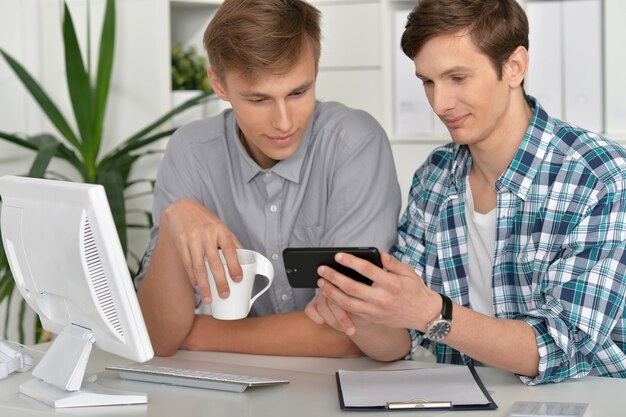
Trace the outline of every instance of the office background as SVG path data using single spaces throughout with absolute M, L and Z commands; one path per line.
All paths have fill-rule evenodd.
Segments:
M 317 96 L 323 100 L 335 100 L 369 111 L 389 133 L 405 205 L 413 173 L 432 150 L 448 141 L 447 133 L 429 108 L 420 84 L 413 75 L 412 63 L 399 51 L 398 40 L 406 16 L 415 0 L 311 0 L 322 12 L 323 45 L 317 88 Z M 626 3 L 622 0 L 567 0 L 559 1 L 519 0 L 528 11 L 531 28 L 531 69 L 526 82 L 526 91 L 536 96 L 553 115 L 598 131 L 626 145 L 626 77 L 622 76 L 626 61 Z M 201 51 L 202 32 L 221 0 L 117 0 L 117 31 L 111 94 L 107 111 L 104 150 L 112 149 L 118 142 L 154 120 L 171 108 L 170 53 L 172 45 L 179 41 L 186 45 L 194 45 Z M 24 64 L 68 116 L 70 107 L 66 91 L 60 26 L 62 0 L 0 0 L 0 46 Z M 54 130 L 3 60 L 0 60 L 0 130 L 29 135 Z M 0 140 L 0 175 L 26 173 L 34 155 Z M 67 0 L 84 48 L 88 0 Z M 90 0 L 92 52 L 96 53 L 104 0 Z M 142 177 L 154 175 L 159 157 L 143 160 L 140 168 Z M 223 107 L 214 104 L 205 109 L 195 109 L 178 121 L 211 114 Z M 140 252 L 148 237 L 139 233 L 130 244 Z M 150 207 L 150 197 L 134 201 L 137 206 Z M 4 327 L 4 307 L 0 304 L 0 335 Z M 63 173 L 67 168 L 60 164 L 54 169 Z

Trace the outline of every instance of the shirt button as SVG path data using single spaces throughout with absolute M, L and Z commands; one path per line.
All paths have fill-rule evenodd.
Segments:
M 270 210 L 273 214 L 274 213 L 278 211 L 278 207 L 276 205 L 272 205 L 271 207 L 270 205 Z
M 270 173 L 272 172 L 267 172 L 264 174 L 266 178 L 270 178 L 272 174 Z
M 271 258 L 273 259 L 271 260 L 277 260 L 279 259 L 279 255 L 277 254 L 272 254 Z
M 281 296 L 281 300 L 283 301 L 287 301 L 289 298 L 290 297 L 286 294 L 284 294 Z

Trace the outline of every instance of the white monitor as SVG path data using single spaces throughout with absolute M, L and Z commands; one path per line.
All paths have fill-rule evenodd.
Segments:
M 153 357 L 153 352 L 103 186 L 98 185 L 10 176 L 2 176 L 0 180 L 1 212 L 0 230 L 6 254 L 18 289 L 25 300 L 40 317 L 43 328 L 57 335 L 49 349 L 32 373 L 35 378 L 21 385 L 20 392 L 56 407 L 145 403 L 148 397 L 144 394 L 114 392 L 97 384 L 83 381 L 85 370 L 92 346 L 135 361 L 144 362 Z

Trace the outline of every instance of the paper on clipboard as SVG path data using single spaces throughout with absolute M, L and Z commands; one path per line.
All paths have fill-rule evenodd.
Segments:
M 337 376 L 340 392 L 340 399 L 344 408 L 388 408 L 389 403 L 414 403 L 419 406 L 410 408 L 428 408 L 419 405 L 420 402 L 431 403 L 450 403 L 449 409 L 483 408 L 488 409 L 497 407 L 484 388 L 481 381 L 471 367 L 465 366 L 447 366 L 434 368 L 418 369 L 367 371 L 351 371 L 339 370 Z

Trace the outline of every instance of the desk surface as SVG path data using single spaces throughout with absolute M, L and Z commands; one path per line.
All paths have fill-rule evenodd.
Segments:
M 51 415 L 62 416 L 161 416 L 165 417 L 220 416 L 276 416 L 302 417 L 315 416 L 424 416 L 505 416 L 515 401 L 569 401 L 590 403 L 590 411 L 587 416 L 613 416 L 624 415 L 620 394 L 626 392 L 626 380 L 592 377 L 533 387 L 524 386 L 515 376 L 492 368 L 478 367 L 477 371 L 499 408 L 493 411 L 414 411 L 348 412 L 340 410 L 334 373 L 339 369 L 354 370 L 417 368 L 434 365 L 428 362 L 402 361 L 384 365 L 367 358 L 339 359 L 283 357 L 181 351 L 169 358 L 155 358 L 150 362 L 168 366 L 195 367 L 235 373 L 253 370 L 250 366 L 264 368 L 259 370 L 263 375 L 288 377 L 290 384 L 250 389 L 243 393 L 237 393 L 168 386 L 150 383 L 120 380 L 116 373 L 103 370 L 106 365 L 127 364 L 128 360 L 93 350 L 87 372 L 98 374 L 98 382 L 107 387 L 148 393 L 148 404 L 140 405 L 97 407 L 56 410 L 17 392 L 18 386 L 32 377 L 29 373 L 14 373 L 0 382 L 0 415 L 13 417 Z

